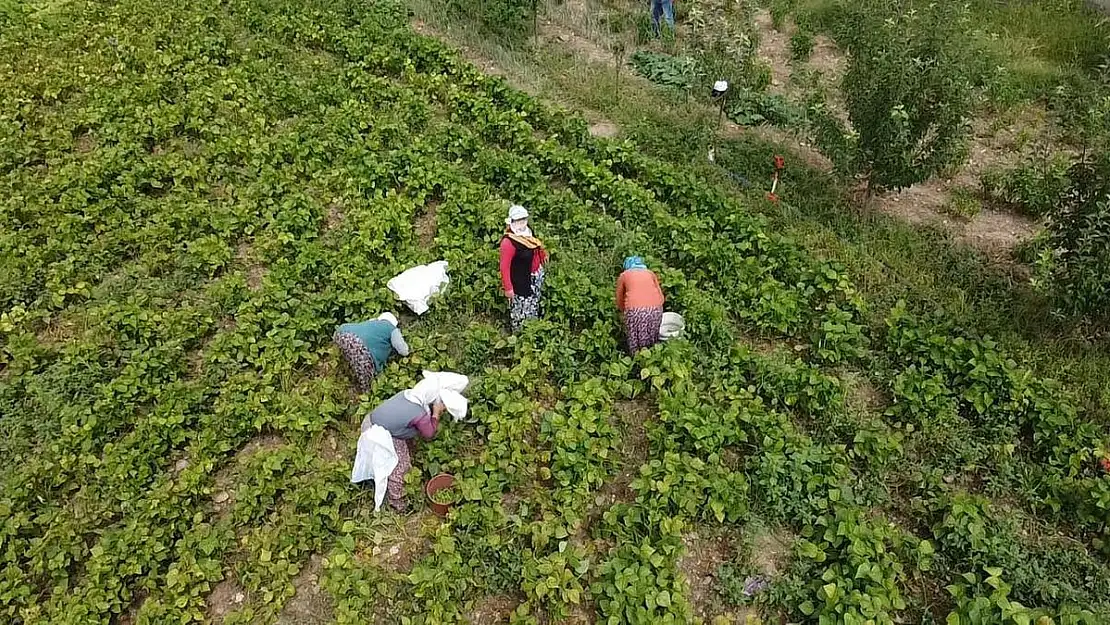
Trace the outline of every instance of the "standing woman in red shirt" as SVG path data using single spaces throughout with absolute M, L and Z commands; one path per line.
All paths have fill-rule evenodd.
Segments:
M 638 256 L 632 256 L 625 259 L 623 264 L 624 270 L 618 278 L 616 290 L 616 306 L 623 314 L 628 340 L 628 346 L 630 353 L 634 354 L 638 351 L 652 346 L 660 341 L 660 329 L 663 313 L 664 297 L 656 274 L 648 269 L 643 259 Z
M 542 242 L 532 234 L 528 221 L 528 212 L 522 205 L 512 205 L 506 220 L 507 228 L 500 245 L 500 271 L 503 289 L 510 302 L 510 318 L 512 331 L 518 331 L 526 319 L 539 318 L 541 295 L 544 278 L 544 268 L 547 258 Z

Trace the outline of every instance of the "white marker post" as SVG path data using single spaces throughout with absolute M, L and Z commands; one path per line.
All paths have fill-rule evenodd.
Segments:
M 708 159 L 711 163 L 715 161 L 715 145 L 722 121 L 727 92 L 730 84 L 725 80 L 717 80 L 713 85 L 711 92 L 711 98 L 719 102 L 719 112 L 715 137 L 708 154 Z

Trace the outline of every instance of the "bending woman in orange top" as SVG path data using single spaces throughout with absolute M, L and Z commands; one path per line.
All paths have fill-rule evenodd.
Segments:
M 650 347 L 660 340 L 660 329 L 663 313 L 664 297 L 656 274 L 648 269 L 642 258 L 637 255 L 624 259 L 624 270 L 618 278 L 616 289 L 616 306 L 623 314 L 628 340 L 629 351 L 633 354 L 642 349 Z

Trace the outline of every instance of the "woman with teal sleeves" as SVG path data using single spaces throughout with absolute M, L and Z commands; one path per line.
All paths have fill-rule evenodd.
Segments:
M 333 340 L 343 354 L 360 392 L 367 392 L 375 375 L 382 370 L 391 354 L 395 351 L 403 357 L 408 356 L 410 351 L 398 327 L 398 320 L 392 313 L 381 313 L 378 318 L 358 323 L 349 323 L 341 325 L 334 334 Z

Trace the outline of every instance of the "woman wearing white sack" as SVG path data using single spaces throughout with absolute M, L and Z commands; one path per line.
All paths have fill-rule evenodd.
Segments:
M 386 312 L 375 319 L 358 323 L 347 323 L 339 326 L 333 337 L 333 341 L 342 352 L 354 378 L 359 391 L 364 393 L 368 391 L 372 380 L 383 368 L 387 360 L 395 351 L 403 357 L 409 356 L 409 348 L 398 327 L 398 320 L 393 314 Z
M 514 332 L 519 330 L 525 320 L 539 317 L 545 264 L 547 260 L 547 254 L 540 239 L 534 237 L 528 222 L 529 213 L 522 205 L 512 205 L 506 220 L 507 228 L 500 245 L 500 272 L 505 295 L 509 298 L 511 327 Z
M 407 507 L 404 498 L 404 476 L 411 468 L 410 444 L 417 435 L 426 440 L 434 438 L 438 430 L 441 415 L 445 408 L 444 402 L 439 399 L 438 390 L 422 388 L 419 383 L 416 387 L 396 394 L 373 410 L 364 420 L 361 427 L 363 433 L 375 425 L 383 427 L 391 435 L 397 459 L 396 466 L 388 477 L 387 494 L 391 507 L 402 513 Z

